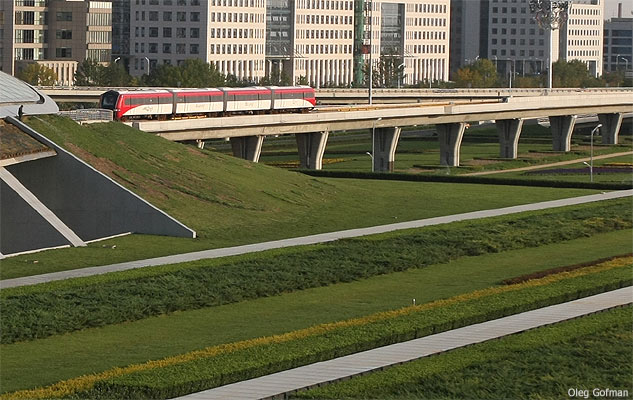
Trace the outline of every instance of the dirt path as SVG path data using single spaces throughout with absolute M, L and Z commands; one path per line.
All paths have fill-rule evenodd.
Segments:
M 502 170 L 485 171 L 481 172 L 462 174 L 460 175 L 467 176 L 474 176 L 503 173 L 525 171 L 567 165 L 590 161 L 590 157 L 579 159 L 564 161 L 548 164 L 544 164 L 518 168 Z M 604 159 L 616 157 L 629 155 L 633 155 L 633 151 L 627 151 L 629 152 L 624 152 L 602 155 L 593 157 L 594 160 Z

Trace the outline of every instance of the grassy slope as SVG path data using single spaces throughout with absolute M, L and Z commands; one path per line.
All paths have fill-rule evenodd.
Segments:
M 207 346 L 291 331 L 321 323 L 342 320 L 406 306 L 415 298 L 418 304 L 496 285 L 505 278 L 628 252 L 630 248 L 630 230 L 599 235 L 541 247 L 459 259 L 448 264 L 440 264 L 421 269 L 380 276 L 357 282 L 340 284 L 228 305 L 155 317 L 135 322 L 82 331 L 35 341 L 0 346 L 0 367 L 3 372 L 0 376 L 1 392 L 41 385 L 87 373 L 182 353 Z M 33 365 L 47 365 L 34 374 Z
M 120 123 L 98 124 L 82 127 L 65 118 L 49 116 L 28 118 L 27 123 L 159 207 L 198 231 L 200 240 L 138 236 L 119 238 L 80 249 L 66 249 L 10 258 L 2 262 L 2 279 L 196 250 L 242 244 L 344 229 L 382 224 L 587 194 L 594 191 L 471 185 L 326 179 L 314 178 L 260 164 L 255 164 L 215 152 L 199 150 L 138 131 Z
M 401 399 L 442 399 L 477 398 L 481 399 L 558 398 L 569 398 L 568 390 L 575 388 L 588 391 L 590 397 L 594 388 L 604 389 L 627 390 L 629 399 L 633 390 L 631 354 L 633 350 L 633 334 L 631 330 L 632 310 L 630 306 L 618 308 L 487 342 L 451 351 L 376 373 L 298 394 L 297 398 L 340 399 L 362 398 Z

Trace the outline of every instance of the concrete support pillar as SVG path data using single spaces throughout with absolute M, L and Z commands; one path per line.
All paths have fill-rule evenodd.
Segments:
M 460 149 L 463 136 L 466 127 L 466 123 L 463 122 L 459 123 L 439 124 L 435 126 L 438 133 L 440 144 L 440 165 L 459 166 L 460 158 Z
M 575 115 L 571 115 L 567 116 L 549 116 L 550 126 L 553 139 L 553 150 L 567 152 L 571 150 L 571 140 L 574 127 L 577 116 Z
M 622 113 L 611 113 L 607 114 L 598 114 L 598 118 L 601 125 L 602 123 L 601 131 L 603 144 L 618 144 L 619 133 L 622 122 L 623 117 Z
M 394 167 L 395 155 L 396 150 L 401 131 L 401 128 L 398 127 L 377 128 L 374 130 L 372 150 L 373 148 L 373 160 L 374 166 L 373 170 L 376 172 L 393 172 Z
M 503 158 L 516 159 L 518 155 L 518 144 L 523 124 L 523 119 L 509 119 L 507 120 L 496 120 L 496 124 L 500 145 L 500 157 Z
M 240 158 L 250 161 L 254 162 L 258 162 L 260 157 L 264 136 L 246 136 L 244 137 L 231 137 L 230 140 L 233 153 L 234 156 Z
M 296 134 L 296 138 L 300 162 L 300 167 L 310 169 L 321 170 L 323 157 L 329 133 L 326 131 L 324 132 L 319 132 L 300 134 Z

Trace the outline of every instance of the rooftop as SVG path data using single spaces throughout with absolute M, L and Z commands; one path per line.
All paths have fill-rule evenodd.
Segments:
M 41 143 L 23 131 L 12 125 L 0 120 L 0 167 L 27 161 L 56 155 L 56 151 Z
M 41 97 L 36 90 L 32 88 L 27 84 L 5 73 L 0 72 L 0 86 L 2 89 L 0 92 L 0 106 L 5 105 L 31 103 L 36 103 L 41 101 Z

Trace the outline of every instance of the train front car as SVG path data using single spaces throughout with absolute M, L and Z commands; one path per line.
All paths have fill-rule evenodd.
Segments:
M 120 110 L 118 105 L 120 94 L 118 91 L 111 90 L 102 94 L 100 97 L 99 108 L 104 109 L 113 110 L 113 118 L 120 121 Z
M 114 118 L 118 120 L 125 121 L 131 119 L 165 119 L 173 114 L 173 97 L 172 93 L 166 90 L 132 90 L 128 91 L 110 91 L 101 96 L 101 107 L 114 110 Z M 116 101 L 114 99 L 116 94 Z

